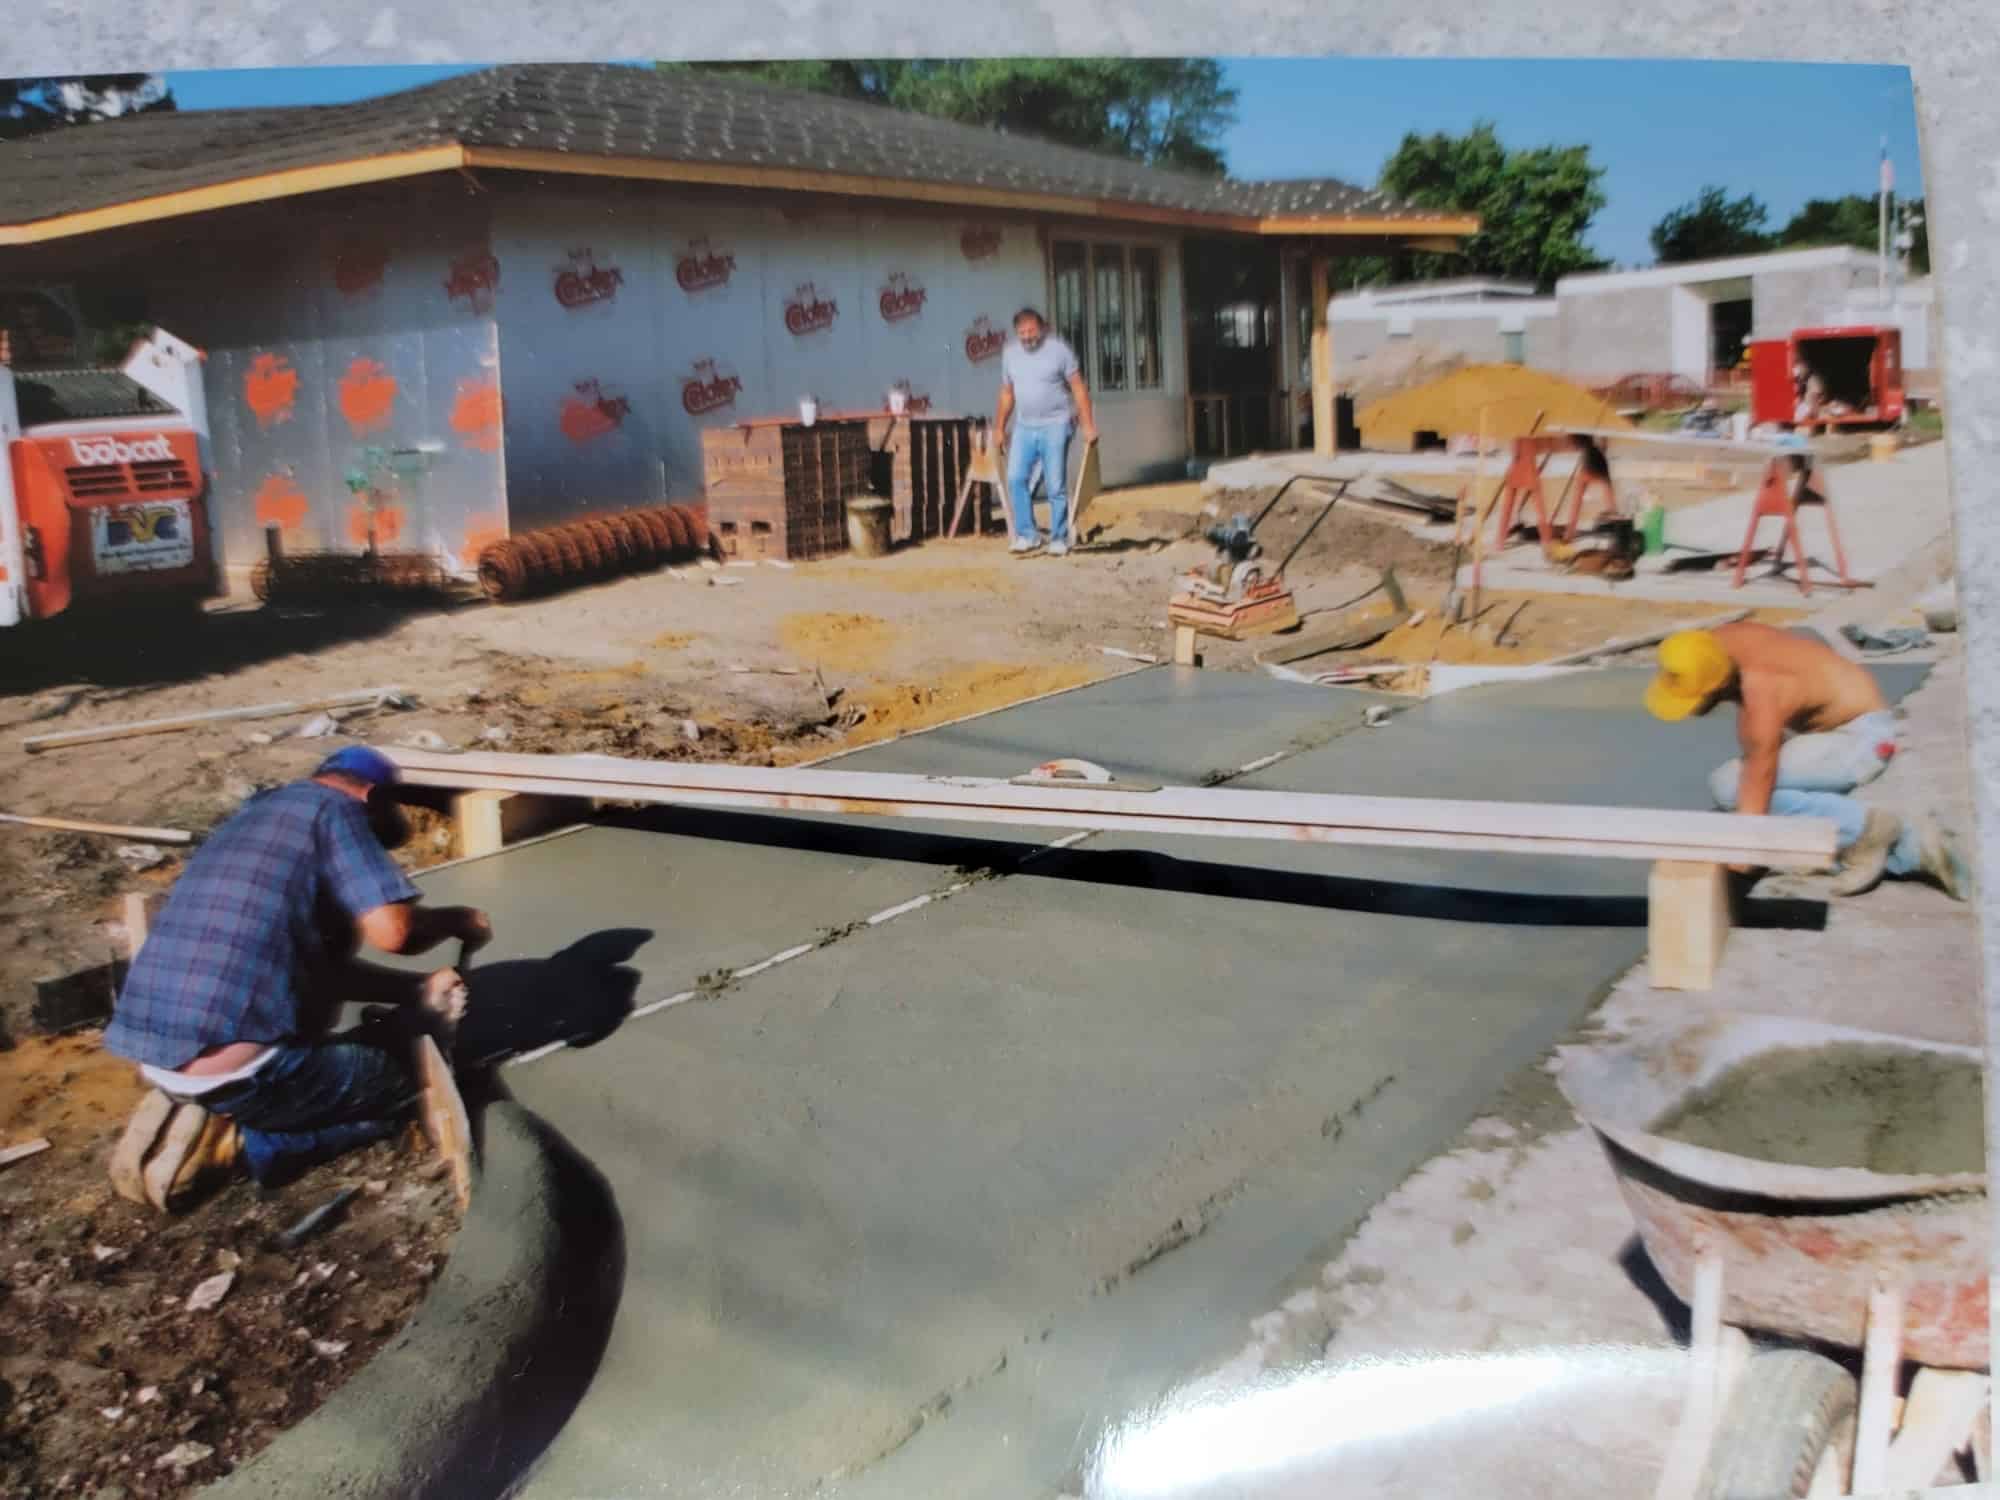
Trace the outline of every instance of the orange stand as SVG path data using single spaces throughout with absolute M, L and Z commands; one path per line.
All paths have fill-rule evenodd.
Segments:
M 1811 467 L 1795 458 L 1772 459 L 1760 485 L 1731 586 L 1739 589 L 1744 583 L 1760 523 L 1767 518 L 1779 518 L 1784 526 L 1778 552 L 1781 560 L 1788 542 L 1797 568 L 1797 581 L 1802 594 L 1810 595 L 1809 561 L 1803 545 L 1798 522 L 1798 507 L 1812 504 L 1822 509 L 1833 549 L 1837 575 L 1843 587 L 1852 588 L 1857 586 L 1848 573 L 1844 552 L 1829 499 L 1815 483 Z M 1788 480 L 1783 471 L 1786 465 L 1793 466 L 1797 474 L 1796 484 Z
M 1513 531 L 1518 514 L 1526 504 L 1533 504 L 1541 544 L 1545 550 L 1553 541 L 1552 517 L 1543 486 L 1537 456 L 1551 450 L 1553 439 L 1524 437 L 1513 440 L 1513 457 L 1501 480 L 1498 496 L 1499 521 L 1495 550 L 1505 547 Z
M 1572 439 L 1559 434 L 1525 436 L 1514 440 L 1512 458 L 1501 482 L 1499 493 L 1499 529 L 1495 546 L 1504 548 L 1524 507 L 1533 504 L 1541 545 L 1547 549 L 1555 539 L 1559 527 L 1562 541 L 1572 541 L 1582 522 L 1586 499 L 1594 488 L 1603 490 L 1602 514 L 1619 515 L 1615 489 L 1607 479 L 1583 472 L 1581 449 L 1575 482 L 1557 501 L 1552 510 L 1548 503 L 1541 470 L 1547 456 L 1566 447 L 1575 447 Z M 1566 503 L 1570 515 L 1566 525 L 1561 522 Z

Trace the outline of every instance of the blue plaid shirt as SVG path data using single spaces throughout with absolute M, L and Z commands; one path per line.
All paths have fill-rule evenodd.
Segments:
M 276 1044 L 299 1040 L 308 1030 L 304 1017 L 313 974 L 336 956 L 327 939 L 341 942 L 357 917 L 378 906 L 416 898 L 419 891 L 380 845 L 361 800 L 308 780 L 253 797 L 201 846 L 180 876 L 131 967 L 103 1040 L 108 1051 L 168 1070 L 181 1067 L 205 1049 L 234 1042 Z

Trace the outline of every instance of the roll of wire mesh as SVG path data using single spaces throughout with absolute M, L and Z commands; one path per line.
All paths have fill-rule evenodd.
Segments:
M 619 513 L 533 530 L 491 543 L 481 551 L 476 568 L 482 589 L 494 602 L 509 602 L 585 583 L 693 559 L 709 549 L 709 533 L 702 514 L 684 505 L 669 505 Z

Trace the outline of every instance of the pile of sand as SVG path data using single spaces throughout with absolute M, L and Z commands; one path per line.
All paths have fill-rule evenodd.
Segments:
M 1510 439 L 1543 427 L 1626 428 L 1632 425 L 1613 411 L 1608 402 L 1581 386 L 1545 372 L 1508 364 L 1470 365 L 1448 376 L 1371 403 L 1358 411 L 1357 421 L 1365 447 L 1382 452 L 1414 451 L 1419 436 L 1427 432 L 1445 440 L 1479 433 L 1483 424 L 1489 439 Z

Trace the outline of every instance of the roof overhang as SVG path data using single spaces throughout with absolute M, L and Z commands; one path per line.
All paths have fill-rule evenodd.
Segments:
M 1480 221 L 1471 217 L 1404 218 L 1295 215 L 1264 217 L 1165 208 L 1118 200 L 728 163 L 704 163 L 448 144 L 414 151 L 264 174 L 24 223 L 0 224 L 0 246 L 36 244 L 244 205 L 455 170 L 479 169 L 693 184 L 925 203 L 943 206 L 1051 214 L 1227 234 L 1380 240 L 1388 238 L 1410 249 L 1456 250 L 1459 238 L 1477 233 Z

